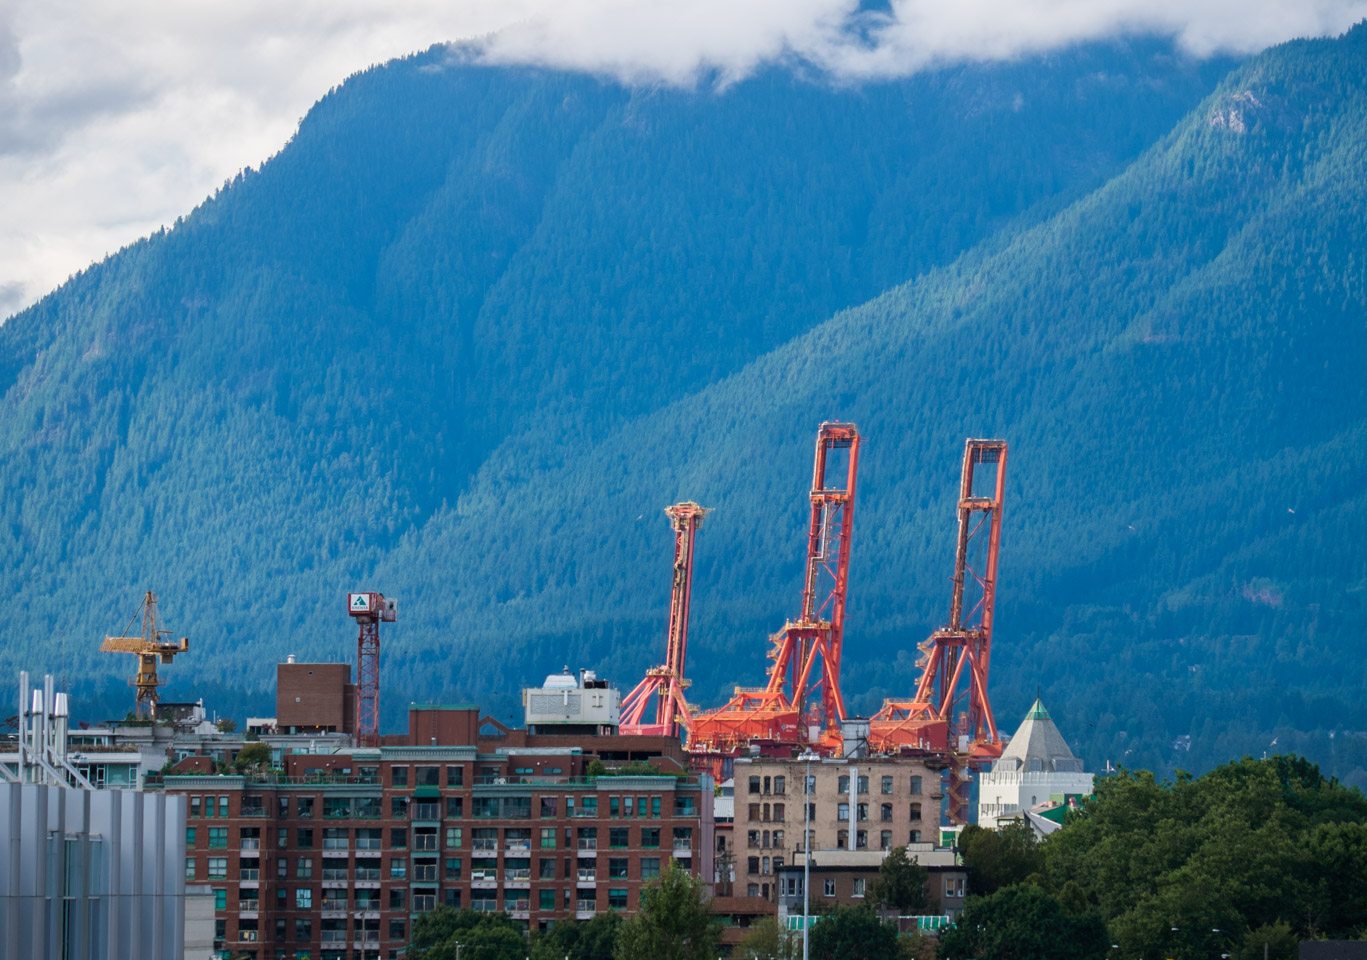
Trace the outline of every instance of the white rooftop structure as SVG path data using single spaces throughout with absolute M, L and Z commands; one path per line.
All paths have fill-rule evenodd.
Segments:
M 562 673 L 549 675 L 541 688 L 524 688 L 523 695 L 525 722 L 529 730 L 535 727 L 594 727 L 601 733 L 610 727 L 614 732 L 620 721 L 621 693 L 607 681 L 599 679 L 592 670 L 580 670 L 577 675 L 566 668 Z
M 1037 699 L 991 770 L 979 775 L 978 824 L 995 829 L 1007 821 L 1021 819 L 1029 809 L 1056 797 L 1091 794 L 1094 776 L 1084 772 L 1082 762 L 1074 755 L 1041 701 Z

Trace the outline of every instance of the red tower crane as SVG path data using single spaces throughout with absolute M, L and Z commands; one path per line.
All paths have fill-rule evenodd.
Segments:
M 379 747 L 379 728 L 380 622 L 395 622 L 397 612 L 397 601 L 374 592 L 348 593 L 348 612 L 359 624 L 355 720 L 357 745 L 363 747 Z
M 966 823 L 969 773 L 972 766 L 1000 756 L 1002 748 L 989 700 L 988 685 L 1007 454 L 1006 441 L 970 439 L 966 442 L 958 504 L 958 535 L 949 623 L 920 644 L 922 672 L 914 698 L 907 701 L 888 700 L 870 722 L 869 749 L 882 753 L 910 752 L 942 755 L 949 763 L 948 817 L 952 823 Z M 979 486 L 978 467 L 988 467 L 987 484 Z
M 665 664 L 648 669 L 646 676 L 622 701 L 620 729 L 621 733 L 676 736 L 691 729 L 692 720 L 684 693 L 689 683 L 685 677 L 695 535 L 707 510 L 690 500 L 665 508 L 674 532 L 673 576 Z M 642 720 L 653 695 L 655 703 L 654 723 L 647 723 Z
M 854 424 L 829 422 L 821 424 L 816 443 L 801 616 L 773 634 L 767 685 L 756 688 L 737 687 L 731 700 L 717 710 L 695 716 L 689 746 L 695 765 L 720 773 L 721 762 L 755 741 L 783 745 L 813 744 L 830 748 L 840 742 L 839 724 L 846 716 L 839 681 L 860 436 Z M 843 479 L 832 454 L 838 451 L 847 452 Z

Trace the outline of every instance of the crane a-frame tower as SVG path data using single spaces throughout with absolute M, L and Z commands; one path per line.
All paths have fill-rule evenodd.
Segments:
M 756 742 L 781 746 L 809 744 L 830 750 L 840 744 L 840 724 L 846 715 L 839 682 L 860 440 L 858 429 L 853 423 L 827 422 L 820 425 L 815 450 L 801 616 L 787 622 L 772 636 L 767 685 L 758 688 L 737 687 L 732 698 L 720 708 L 694 717 L 689 748 L 695 766 L 718 774 L 725 759 Z
M 685 696 L 688 681 L 685 676 L 695 537 L 707 510 L 694 502 L 687 501 L 665 508 L 674 533 L 673 575 L 665 663 L 649 669 L 645 678 L 622 700 L 620 730 L 623 734 L 679 736 L 691 730 L 692 718 Z M 655 706 L 653 723 L 644 719 L 652 696 Z
M 1007 445 L 1003 440 L 968 439 L 965 446 L 958 503 L 958 532 L 949 623 L 920 644 L 922 670 L 915 694 L 911 700 L 887 700 L 870 722 L 869 745 L 871 752 L 938 755 L 948 762 L 947 817 L 953 823 L 966 824 L 970 769 L 1000 756 L 1002 748 L 988 696 L 988 686 L 1000 546 Z

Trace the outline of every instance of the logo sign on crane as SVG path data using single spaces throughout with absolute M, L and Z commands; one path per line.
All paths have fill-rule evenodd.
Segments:
M 367 593 L 350 593 L 348 596 L 348 604 L 350 613 L 367 613 L 371 612 L 371 594 Z

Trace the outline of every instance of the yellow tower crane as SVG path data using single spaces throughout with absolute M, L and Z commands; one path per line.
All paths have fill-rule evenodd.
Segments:
M 156 719 L 156 707 L 159 700 L 159 687 L 164 681 L 157 676 L 157 662 L 171 664 L 176 653 L 188 652 L 188 638 L 182 637 L 179 641 L 164 639 L 171 637 L 171 631 L 160 629 L 157 617 L 157 597 L 150 589 L 124 629 L 125 634 L 141 613 L 142 621 L 142 636 L 107 636 L 101 646 L 101 652 L 123 652 L 138 655 L 138 672 L 128 683 L 137 689 L 135 712 L 137 718 Z

